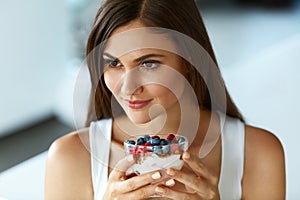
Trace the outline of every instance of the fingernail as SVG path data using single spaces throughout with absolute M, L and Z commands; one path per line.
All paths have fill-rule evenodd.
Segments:
M 173 179 L 171 179 L 169 180 L 165 183 L 167 186 L 174 186 L 175 185 L 175 181 Z
M 126 158 L 128 162 L 132 162 L 133 160 L 133 155 L 128 155 L 130 156 L 126 156 L 128 157 Z
M 188 152 L 184 152 L 183 157 L 184 159 L 188 160 L 190 158 L 190 154 Z
M 197 192 L 193 189 L 187 186 L 186 185 L 186 190 L 190 193 L 195 193 Z
M 167 174 L 171 176 L 174 176 L 175 174 L 175 170 L 171 168 L 170 167 L 167 171 Z
M 165 189 L 161 187 L 156 187 L 155 190 L 157 193 L 164 193 L 165 191 Z
M 152 178 L 156 180 L 157 179 L 161 178 L 161 176 L 159 172 L 155 172 L 157 173 L 152 174 Z

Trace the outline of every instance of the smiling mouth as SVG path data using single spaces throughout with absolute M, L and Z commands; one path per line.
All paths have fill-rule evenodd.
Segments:
M 128 107 L 132 109 L 141 109 L 147 106 L 152 100 L 152 99 L 148 100 L 144 101 L 146 100 L 125 100 Z

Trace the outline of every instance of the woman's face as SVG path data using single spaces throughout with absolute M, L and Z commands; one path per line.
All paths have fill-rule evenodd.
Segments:
M 180 109 L 178 101 L 184 90 L 184 77 L 186 70 L 181 57 L 173 53 L 159 49 L 147 48 L 135 49 L 120 56 L 114 55 L 114 51 L 111 49 L 122 48 L 122 42 L 117 45 L 107 45 L 110 47 L 105 49 L 103 56 L 104 68 L 104 80 L 107 87 L 110 90 L 124 110 L 131 121 L 137 124 L 144 124 L 149 122 L 163 113 L 166 113 L 168 117 L 180 116 Z M 120 33 L 131 29 L 145 27 L 139 21 L 135 21 L 127 25 L 117 28 L 111 35 L 112 39 L 116 35 Z

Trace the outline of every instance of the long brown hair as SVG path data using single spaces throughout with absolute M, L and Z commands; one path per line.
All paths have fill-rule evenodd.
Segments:
M 139 19 L 145 26 L 154 27 L 158 27 L 175 30 L 190 37 L 199 43 L 208 53 L 217 66 L 217 62 L 206 29 L 196 4 L 194 0 L 119 0 L 104 0 L 96 15 L 93 26 L 88 39 L 86 51 L 87 61 L 90 73 L 92 84 L 92 89 L 90 97 L 90 101 L 88 114 L 85 126 L 89 126 L 91 121 L 112 117 L 111 102 L 112 94 L 105 85 L 100 65 L 99 56 L 98 52 L 94 52 L 98 45 L 107 39 L 116 28 L 125 25 L 134 20 Z M 188 79 L 194 90 L 201 108 L 211 109 L 211 101 L 207 86 L 203 78 L 197 70 L 191 68 Z M 232 100 L 226 88 L 226 115 L 237 118 L 244 122 L 244 120 L 238 109 Z M 224 87 L 224 82 L 218 67 L 218 78 L 214 77 L 213 84 L 216 89 L 213 91 L 219 91 L 219 88 Z

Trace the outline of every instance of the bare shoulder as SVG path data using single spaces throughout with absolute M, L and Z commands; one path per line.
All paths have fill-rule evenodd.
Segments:
M 243 188 L 243 199 L 285 199 L 285 162 L 283 146 L 277 137 L 272 133 L 266 130 L 250 126 L 245 126 L 245 163 L 244 167 Z
M 82 130 L 70 133 L 66 135 L 59 138 L 52 143 L 49 149 L 48 156 L 48 158 L 55 159 L 59 159 L 63 158 L 65 161 L 65 159 L 70 160 L 74 159 L 74 156 L 71 155 L 75 155 L 76 158 L 80 157 L 84 157 L 89 153 L 83 143 L 80 135 L 84 135 L 88 134 L 88 129 L 82 129 Z
M 266 130 L 259 128 L 258 128 L 251 126 L 246 126 L 245 128 L 246 138 L 245 143 L 247 152 L 251 153 L 251 154 L 247 156 L 253 156 L 258 159 L 264 159 L 264 160 L 274 156 L 277 157 L 277 156 L 282 157 L 283 155 L 283 147 L 281 143 L 277 137 L 272 133 Z
M 46 170 L 45 185 L 45 199 L 92 199 L 92 192 L 93 194 L 91 179 L 90 154 L 83 143 L 79 135 L 79 134 L 88 134 L 88 129 L 85 129 L 78 132 L 74 132 L 66 135 L 56 140 L 50 147 L 48 153 Z

